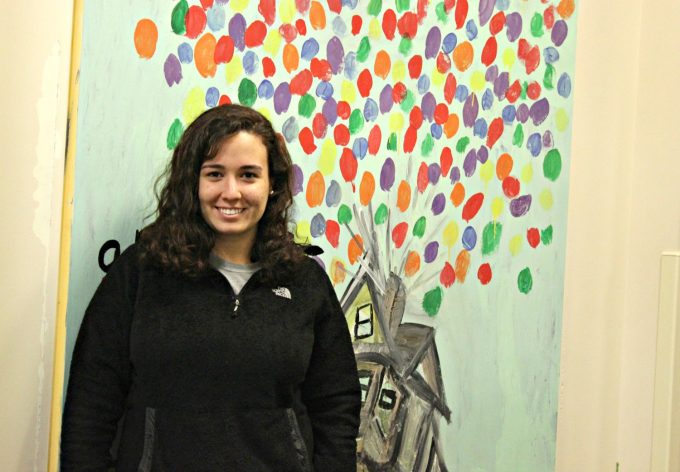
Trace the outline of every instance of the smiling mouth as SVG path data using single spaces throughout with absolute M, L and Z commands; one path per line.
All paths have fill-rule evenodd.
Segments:
M 231 216 L 236 215 L 241 213 L 246 209 L 240 208 L 218 208 L 219 211 L 224 215 Z

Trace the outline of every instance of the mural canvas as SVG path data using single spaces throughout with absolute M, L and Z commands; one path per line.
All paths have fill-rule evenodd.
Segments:
M 184 0 L 169 2 L 127 2 L 84 2 L 76 143 L 75 188 L 67 316 L 67 364 L 86 304 L 114 256 L 133 241 L 153 212 L 153 185 L 186 126 L 205 109 L 230 101 L 253 107 L 268 116 L 286 140 L 295 164 L 295 239 L 318 247 L 324 251 L 315 258 L 327 269 L 345 311 L 360 371 L 364 398 L 358 460 L 359 470 L 441 471 L 548 471 L 554 468 L 574 57 L 576 5 L 573 0 L 367 0 Z

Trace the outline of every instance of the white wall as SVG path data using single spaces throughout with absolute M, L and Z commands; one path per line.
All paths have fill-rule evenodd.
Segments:
M 560 398 L 557 471 L 615 471 L 618 462 L 621 472 L 650 470 L 656 326 L 661 251 L 680 249 L 680 133 L 675 125 L 680 107 L 680 56 L 677 45 L 680 41 L 680 5 L 667 0 L 648 5 L 636 0 L 620 2 L 579 2 L 572 165 L 571 170 Z
M 0 114 L 0 196 L 2 218 L 0 236 L 0 385 L 0 471 L 19 471 L 46 470 L 47 460 L 56 302 L 58 251 L 64 159 L 68 79 L 73 1 L 50 2 L 29 0 L 22 2 L 4 2 L 0 19 L 0 42 L 2 106 Z
M 578 2 L 577 58 L 571 175 L 557 460 L 557 471 L 615 471 L 617 461 L 621 472 L 649 470 L 659 263 L 660 251 L 680 248 L 680 130 L 676 131 L 676 110 L 680 110 L 680 55 L 676 44 L 680 43 L 680 6 L 668 0 L 661 0 L 643 9 L 641 0 L 602 2 Z M 53 2 L 6 2 L 0 20 L 2 112 L 0 116 L 0 187 L 3 219 L 0 234 L 0 415 L 0 469 L 10 471 L 45 470 L 54 336 L 59 225 L 64 157 L 72 0 Z

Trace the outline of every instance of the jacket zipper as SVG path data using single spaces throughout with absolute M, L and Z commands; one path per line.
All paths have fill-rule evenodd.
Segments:
M 234 318 L 238 317 L 238 310 L 240 303 L 238 297 L 236 297 L 235 300 L 233 311 L 231 316 Z

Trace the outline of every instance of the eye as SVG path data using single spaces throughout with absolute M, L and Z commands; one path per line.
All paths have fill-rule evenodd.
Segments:
M 249 171 L 245 171 L 244 173 L 243 171 L 242 177 L 247 180 L 252 180 L 258 178 L 258 174 L 257 174 L 254 172 Z
M 218 179 L 222 177 L 223 175 L 224 174 L 220 171 L 216 170 L 210 170 L 206 172 L 205 171 L 204 176 L 207 178 L 214 179 Z

